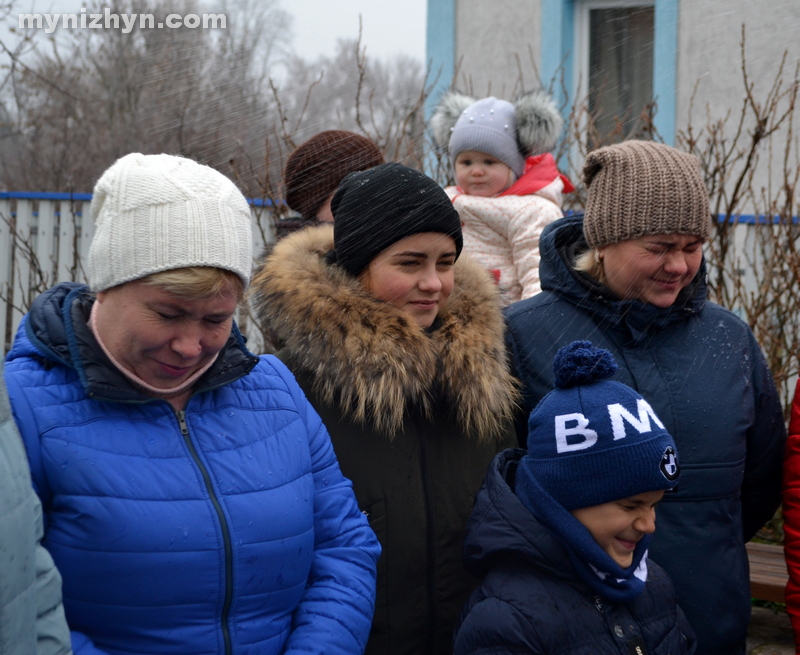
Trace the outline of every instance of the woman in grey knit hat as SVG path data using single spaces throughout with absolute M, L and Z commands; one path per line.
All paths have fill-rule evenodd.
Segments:
M 709 201 L 698 159 L 668 146 L 644 141 L 629 141 L 590 152 L 582 172 L 587 191 L 585 215 L 564 218 L 545 228 L 540 244 L 542 293 L 507 309 L 507 342 L 516 373 L 522 381 L 524 416 L 554 387 L 550 363 L 558 349 L 574 340 L 586 339 L 612 352 L 620 367 L 614 379 L 633 387 L 647 399 L 674 438 L 681 454 L 684 473 L 676 493 L 666 495 L 659 511 L 659 524 L 649 555 L 673 577 L 680 604 L 698 636 L 698 651 L 708 655 L 743 653 L 751 602 L 745 544 L 773 514 L 779 503 L 785 431 L 780 402 L 770 373 L 750 328 L 730 312 L 706 299 L 706 274 L 702 248 L 710 229 Z

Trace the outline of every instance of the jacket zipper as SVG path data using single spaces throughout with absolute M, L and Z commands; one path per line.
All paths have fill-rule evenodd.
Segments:
M 230 607 L 232 602 L 232 588 L 233 566 L 231 541 L 228 524 L 220 503 L 214 491 L 208 471 L 200 458 L 196 449 L 191 439 L 185 417 L 185 411 L 181 410 L 176 412 L 182 436 L 187 447 L 193 459 L 203 478 L 206 489 L 219 521 L 223 538 L 225 561 L 225 594 L 221 617 L 221 625 L 223 636 L 225 655 L 232 655 L 232 650 L 230 632 L 228 624 Z
M 420 441 L 420 463 L 423 491 L 423 500 L 427 522 L 426 535 L 428 563 L 427 561 L 428 597 L 430 616 L 428 627 L 428 650 L 431 654 L 435 651 L 437 628 L 436 596 L 435 587 L 436 578 L 435 571 L 435 534 L 434 513 L 431 506 L 432 493 L 427 462 L 427 455 L 424 434 L 421 429 L 419 433 Z

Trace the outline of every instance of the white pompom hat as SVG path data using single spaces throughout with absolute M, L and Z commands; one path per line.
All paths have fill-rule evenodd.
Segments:
M 162 271 L 194 266 L 219 268 L 231 271 L 241 277 L 245 289 L 249 284 L 253 260 L 251 216 L 247 201 L 231 180 L 209 167 L 185 158 L 165 154 L 151 155 L 132 153 L 121 158 L 105 171 L 95 186 L 91 207 L 95 230 L 88 257 L 88 278 L 91 289 L 97 292 Z

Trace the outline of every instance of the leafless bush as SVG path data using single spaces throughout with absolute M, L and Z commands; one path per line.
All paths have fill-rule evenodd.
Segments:
M 225 30 L 142 29 L 138 22 L 129 34 L 117 29 L 67 31 L 46 50 L 43 44 L 25 66 L 18 57 L 13 79 L 13 95 L 5 95 L 7 113 L 13 118 L 13 128 L 0 143 L 3 186 L 17 190 L 88 191 L 105 168 L 122 155 L 133 152 L 181 154 L 222 169 L 234 153 L 244 150 L 256 158 L 267 130 L 269 108 L 263 86 L 264 65 L 286 37 L 287 16 L 273 2 L 236 2 L 248 19 L 230 20 Z M 195 0 L 176 0 L 156 6 L 148 0 L 117 0 L 110 8 L 113 13 L 153 14 L 156 21 L 163 21 L 168 13 L 189 14 L 199 11 Z
M 7 235 L 11 266 L 8 279 L 0 287 L 0 301 L 5 307 L 5 315 L 10 317 L 14 312 L 19 317 L 28 312 L 34 299 L 59 281 L 82 281 L 86 279 L 80 252 L 83 222 L 82 202 L 73 200 L 61 200 L 51 217 L 57 219 L 46 227 L 40 223 L 34 225 L 28 222 L 29 216 L 20 217 L 20 201 L 4 202 L 4 211 L 0 211 L 0 223 L 5 226 Z M 40 241 L 48 231 L 55 239 L 65 238 L 69 240 L 64 243 L 56 243 L 56 250 L 62 258 L 60 262 L 48 248 L 41 247 Z M 10 348 L 12 341 L 12 319 L 0 324 L 0 335 L 3 339 L 4 353 Z M 41 214 L 36 202 L 26 201 L 30 214 Z
M 387 160 L 399 161 L 421 169 L 424 163 L 423 131 L 424 125 L 423 107 L 427 95 L 422 67 L 415 60 L 402 56 L 387 61 L 369 60 L 359 40 L 341 40 L 333 57 L 322 56 L 312 63 L 296 56 L 290 58 L 281 79 L 270 78 L 268 83 L 273 114 L 265 144 L 265 160 L 254 195 L 275 202 L 283 196 L 282 169 L 288 154 L 304 141 L 320 131 L 332 129 L 350 130 L 367 136 L 379 146 Z M 252 176 L 257 167 L 251 160 L 237 158 L 231 163 L 237 179 Z M 287 209 L 277 201 L 274 208 L 278 217 L 285 215 Z
M 299 144 L 322 129 L 349 129 L 366 135 L 380 146 L 388 160 L 397 160 L 427 171 L 443 184 L 451 180 L 447 154 L 434 148 L 424 128 L 423 108 L 428 92 L 420 64 L 400 58 L 387 62 L 369 60 L 359 40 L 341 42 L 334 55 L 309 62 L 297 56 L 286 58 L 283 73 L 276 76 L 268 63 L 283 43 L 286 16 L 272 3 L 261 3 L 246 27 L 217 36 L 182 30 L 140 30 L 126 36 L 115 30 L 80 33 L 68 53 L 61 44 L 27 64 L 17 56 L 0 86 L 5 104 L 0 112 L 0 162 L 6 188 L 41 190 L 89 190 L 97 177 L 115 158 L 132 150 L 182 153 L 214 166 L 233 177 L 245 194 L 265 202 L 258 221 L 264 242 L 271 241 L 275 221 L 288 215 L 283 203 L 282 170 L 287 155 Z M 700 157 L 715 214 L 720 216 L 707 249 L 711 298 L 738 313 L 752 328 L 765 353 L 786 407 L 800 366 L 800 315 L 793 302 L 800 294 L 800 255 L 796 200 L 800 166 L 794 125 L 800 70 L 785 57 L 776 67 L 773 80 L 764 91 L 748 77 L 744 31 L 741 42 L 742 96 L 738 107 L 719 117 L 714 107 L 690 108 L 675 145 Z M 653 123 L 658 109 L 654 101 L 643 108 L 634 132 L 625 132 L 628 116 L 618 117 L 613 130 L 602 133 L 585 99 L 563 109 L 569 120 L 555 155 L 572 176 L 578 189 L 567 198 L 567 209 L 581 209 L 586 196 L 576 173 L 590 149 L 631 137 L 661 139 Z M 568 98 L 562 78 L 542 82 L 530 56 L 535 83 Z M 127 0 L 115 9 L 120 12 L 158 12 L 143 0 Z M 6 52 L 21 53 L 32 46 L 28 35 L 21 35 L 15 46 L 2 45 Z M 520 74 L 514 95 L 530 90 L 522 81 L 531 76 L 518 59 Z M 737 227 L 743 214 L 759 217 L 751 228 Z M 469 93 L 469 76 L 459 71 L 454 78 Z M 177 0 L 183 13 L 192 10 L 194 0 Z M 259 328 L 245 315 L 251 331 Z M 28 252 L 20 239 L 19 253 Z M 267 23 L 278 25 L 269 33 Z
M 787 419 L 793 386 L 800 366 L 800 313 L 796 302 L 800 294 L 800 226 L 797 221 L 797 189 L 800 178 L 800 162 L 797 137 L 794 131 L 800 75 L 800 63 L 789 64 L 785 54 L 770 85 L 759 95 L 747 71 L 744 27 L 740 45 L 743 89 L 740 110 L 716 119 L 706 107 L 706 121 L 698 125 L 693 119 L 691 106 L 687 127 L 678 133 L 678 146 L 697 155 L 701 160 L 711 197 L 712 214 L 719 217 L 706 251 L 710 271 L 709 288 L 712 299 L 737 312 L 752 328 L 765 354 L 781 395 Z M 753 216 L 754 224 L 746 229 L 739 227 L 743 215 Z
M 331 57 L 322 56 L 312 63 L 297 57 L 290 58 L 282 80 L 269 79 L 275 118 L 264 142 L 264 159 L 259 168 L 257 163 L 245 158 L 233 158 L 230 163 L 234 178 L 240 184 L 248 177 L 256 181 L 257 187 L 252 195 L 262 200 L 266 209 L 257 214 L 257 227 L 265 243 L 269 243 L 275 233 L 275 222 L 289 216 L 289 209 L 282 201 L 284 194 L 282 175 L 286 158 L 298 145 L 322 130 L 344 129 L 365 135 L 378 145 L 387 161 L 398 161 L 419 169 L 425 168 L 424 104 L 428 93 L 421 64 L 403 56 L 387 61 L 369 61 L 359 35 L 358 40 L 343 40 L 338 43 L 336 53 Z M 270 336 L 246 305 L 239 314 L 245 326 L 256 331 L 265 349 L 270 349 Z

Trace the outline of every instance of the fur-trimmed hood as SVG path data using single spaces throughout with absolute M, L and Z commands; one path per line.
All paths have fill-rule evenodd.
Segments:
M 361 423 L 371 424 L 379 431 L 393 436 L 402 425 L 407 409 L 417 406 L 430 417 L 434 392 L 442 393 L 466 433 L 479 439 L 497 439 L 511 419 L 518 395 L 516 383 L 508 370 L 504 342 L 504 326 L 496 288 L 486 271 L 463 255 L 455 265 L 455 288 L 437 319 L 437 329 L 428 332 L 420 328 L 404 312 L 366 292 L 359 281 L 337 267 L 326 264 L 324 255 L 333 248 L 333 227 L 322 226 L 295 233 L 278 242 L 255 275 L 251 288 L 255 310 L 289 354 L 290 368 L 296 366 L 311 372 L 315 391 L 325 403 L 339 407 L 344 414 Z

